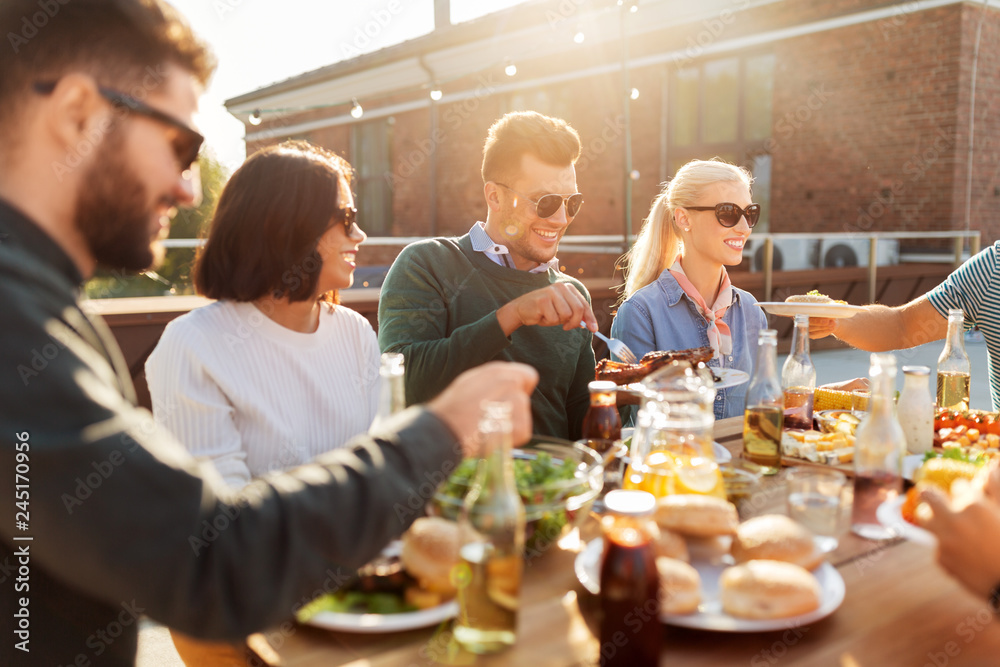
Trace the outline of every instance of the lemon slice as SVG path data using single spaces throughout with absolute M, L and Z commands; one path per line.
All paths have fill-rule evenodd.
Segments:
M 676 460 L 677 489 L 678 493 L 689 493 L 706 495 L 714 492 L 721 478 L 717 464 L 705 458 L 697 457 L 678 456 Z

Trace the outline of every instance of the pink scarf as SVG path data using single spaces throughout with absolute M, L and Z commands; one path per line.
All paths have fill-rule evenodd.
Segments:
M 722 266 L 722 283 L 714 305 L 710 309 L 702 296 L 686 276 L 679 259 L 670 267 L 669 271 L 682 289 L 696 304 L 700 313 L 707 321 L 709 325 L 707 331 L 710 344 L 715 352 L 715 357 L 732 354 L 732 340 L 730 326 L 721 320 L 733 300 L 733 288 L 726 269 Z

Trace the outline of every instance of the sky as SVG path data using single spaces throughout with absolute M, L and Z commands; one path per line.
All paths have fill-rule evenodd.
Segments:
M 167 0 L 186 16 L 198 35 L 210 44 L 218 59 L 219 66 L 201 102 L 196 122 L 206 137 L 206 148 L 232 172 L 245 160 L 244 125 L 225 110 L 223 103 L 227 99 L 306 72 L 429 33 L 433 28 L 433 0 Z M 524 0 L 452 0 L 451 22 L 457 23 L 517 4 Z

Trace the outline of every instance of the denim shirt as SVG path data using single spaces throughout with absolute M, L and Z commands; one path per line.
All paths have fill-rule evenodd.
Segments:
M 611 336 L 620 339 L 639 357 L 652 350 L 677 350 L 708 346 L 708 321 L 699 313 L 697 305 L 685 293 L 668 270 L 664 270 L 656 281 L 640 289 L 620 306 L 611 327 Z M 733 287 L 733 305 L 729 307 L 722 319 L 731 328 L 733 352 L 725 357 L 723 365 L 727 368 L 734 368 L 750 374 L 754 365 L 759 330 L 766 328 L 766 317 L 756 300 L 749 292 Z M 715 418 L 720 419 L 744 414 L 747 383 L 717 391 L 714 407 Z M 721 361 L 717 356 L 707 364 L 711 367 L 718 367 Z

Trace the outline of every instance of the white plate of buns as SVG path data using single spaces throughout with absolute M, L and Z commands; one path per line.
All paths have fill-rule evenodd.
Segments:
M 661 534 L 656 546 L 661 589 L 661 622 L 675 626 L 726 632 L 757 632 L 787 629 L 815 622 L 833 613 L 845 598 L 845 585 L 841 574 L 826 561 L 818 542 L 803 527 L 783 515 L 766 515 L 738 524 L 735 509 L 727 501 L 701 496 L 669 496 L 658 501 L 656 520 Z M 599 595 L 599 574 L 604 542 L 599 538 L 588 543 L 575 560 L 575 573 L 586 590 Z

